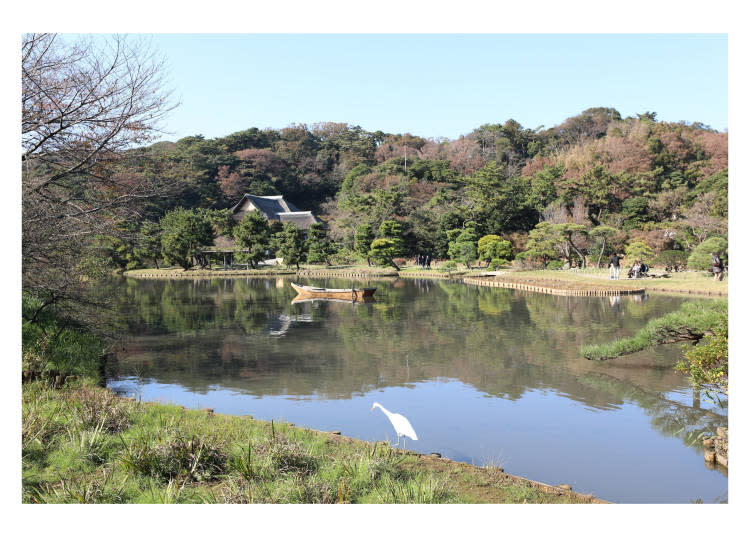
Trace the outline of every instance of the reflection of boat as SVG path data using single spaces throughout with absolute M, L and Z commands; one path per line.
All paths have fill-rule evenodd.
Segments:
M 365 298 L 371 298 L 376 289 L 375 287 L 340 289 L 331 289 L 298 285 L 292 282 L 291 285 L 298 293 L 298 298 L 309 299 L 334 299 L 346 301 L 361 301 Z
M 284 336 L 286 333 L 294 323 L 305 322 L 309 323 L 314 321 L 311 314 L 295 314 L 293 317 L 285 314 L 280 314 L 271 318 L 268 323 L 264 332 L 272 336 Z

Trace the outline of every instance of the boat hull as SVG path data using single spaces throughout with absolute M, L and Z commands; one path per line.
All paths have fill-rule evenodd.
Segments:
M 356 303 L 374 303 L 376 299 L 372 296 L 361 296 L 354 299 L 349 298 L 343 299 L 324 297 L 326 298 L 308 297 L 305 295 L 298 295 L 290 302 L 293 304 L 303 303 L 320 302 L 319 301 L 345 303 L 349 304 Z
M 291 283 L 291 285 L 297 292 L 300 297 L 309 298 L 334 299 L 350 301 L 357 301 L 366 298 L 372 297 L 376 289 L 375 287 L 343 289 L 330 289 L 304 286 Z

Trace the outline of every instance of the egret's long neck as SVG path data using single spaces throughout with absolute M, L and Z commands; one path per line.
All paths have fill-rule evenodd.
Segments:
M 387 415 L 393 415 L 389 411 L 385 409 L 382 405 L 376 402 L 375 401 L 374 406 L 380 409 Z

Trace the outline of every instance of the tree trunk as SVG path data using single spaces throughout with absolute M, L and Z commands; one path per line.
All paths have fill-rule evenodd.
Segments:
M 572 241 L 573 240 L 569 240 L 569 243 L 571 247 L 581 259 L 582 267 L 582 268 L 586 268 L 585 256 L 581 253 L 579 249 L 575 247 Z
M 600 266 L 601 258 L 602 258 L 606 243 L 606 241 L 604 241 L 601 248 L 600 253 L 597 260 L 597 266 L 596 264 L 597 270 Z

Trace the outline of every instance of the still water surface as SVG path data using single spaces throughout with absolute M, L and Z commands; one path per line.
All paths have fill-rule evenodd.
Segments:
M 608 362 L 590 362 L 577 357 L 579 346 L 632 334 L 653 318 L 677 308 L 685 299 L 658 295 L 611 298 L 560 297 L 503 289 L 476 287 L 439 280 L 376 280 L 356 284 L 378 287 L 375 304 L 354 304 L 320 301 L 296 304 L 288 279 L 152 280 L 121 279 L 102 291 L 111 294 L 125 335 L 108 367 L 108 383 L 113 389 L 148 400 L 168 401 L 194 408 L 211 407 L 217 412 L 285 421 L 320 430 L 334 430 L 368 441 L 397 439 L 384 414 L 369 410 L 374 401 L 409 418 L 420 441 L 407 440 L 407 448 L 472 463 L 501 465 L 510 473 L 553 484 L 568 483 L 577 491 L 617 502 L 718 502 L 727 500 L 727 477 L 723 472 L 705 467 L 698 435 L 727 423 L 727 411 L 696 397 L 685 376 L 673 371 L 680 349 L 673 345 Z M 301 283 L 340 288 L 352 285 L 346 280 L 302 279 Z

